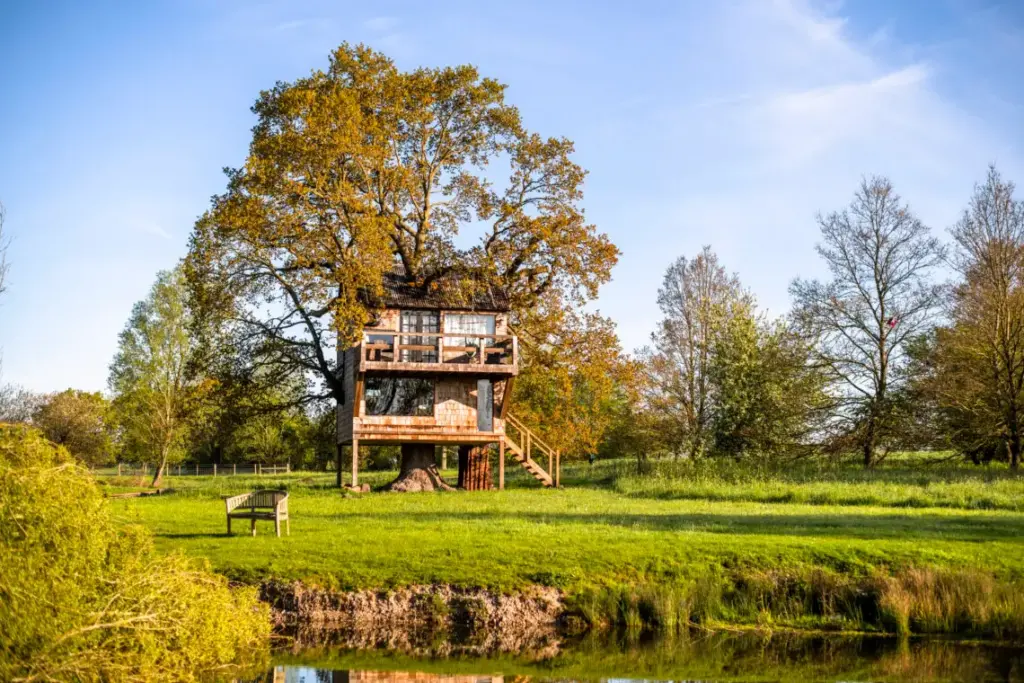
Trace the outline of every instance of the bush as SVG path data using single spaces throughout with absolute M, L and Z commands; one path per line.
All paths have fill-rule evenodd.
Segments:
M 0 562 L 0 679 L 38 680 L 192 680 L 244 664 L 262 664 L 267 654 L 271 626 L 267 608 L 259 603 L 254 589 L 230 589 L 225 579 L 180 556 L 156 557 L 148 534 L 139 528 L 118 525 L 90 474 L 75 463 L 66 450 L 45 440 L 38 432 L 23 426 L 0 425 Z

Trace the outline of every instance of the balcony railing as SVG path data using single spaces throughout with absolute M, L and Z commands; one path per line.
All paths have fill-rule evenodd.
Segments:
M 452 332 L 441 333 L 373 331 L 365 333 L 360 348 L 360 364 L 362 368 L 387 367 L 392 364 L 413 365 L 439 364 L 460 370 L 500 371 L 514 369 L 518 362 L 518 341 L 514 335 L 475 334 Z

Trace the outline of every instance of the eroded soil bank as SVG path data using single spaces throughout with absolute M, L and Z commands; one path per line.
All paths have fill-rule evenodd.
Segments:
M 271 605 L 275 630 L 292 638 L 302 647 L 318 646 L 341 639 L 351 647 L 385 647 L 410 652 L 435 648 L 440 637 L 455 636 L 461 652 L 483 654 L 532 651 L 552 654 L 556 651 L 567 610 L 563 595 L 553 587 L 533 586 L 511 595 L 476 588 L 471 589 L 440 585 L 413 586 L 385 591 L 374 590 L 340 591 L 309 586 L 299 582 L 267 581 L 260 586 L 261 599 Z

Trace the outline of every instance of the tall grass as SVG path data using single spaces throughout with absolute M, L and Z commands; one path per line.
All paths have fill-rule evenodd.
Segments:
M 615 490 L 631 497 L 662 499 L 759 502 L 763 503 L 827 505 L 866 505 L 892 507 L 932 507 L 1024 511 L 1024 477 L 1001 465 L 975 466 L 960 462 L 929 463 L 933 458 L 907 456 L 893 459 L 870 471 L 849 463 L 825 460 L 783 463 L 762 461 L 740 462 L 719 459 L 699 461 L 675 460 L 648 461 L 639 474 L 636 464 L 618 461 L 592 472 L 595 481 L 605 481 Z
M 618 585 L 585 591 L 570 598 L 570 614 L 591 627 L 611 627 L 679 634 L 695 626 L 713 628 L 725 624 L 844 631 L 862 631 L 905 635 L 918 634 L 953 634 L 996 639 L 1024 640 L 1024 581 L 1002 579 L 976 569 L 907 568 L 892 574 L 876 571 L 860 576 L 827 571 L 743 570 L 728 572 L 712 571 L 687 581 L 650 583 L 633 586 Z

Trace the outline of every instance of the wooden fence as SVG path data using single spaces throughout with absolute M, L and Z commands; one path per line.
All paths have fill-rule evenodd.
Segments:
M 196 476 L 271 475 L 291 473 L 290 464 L 278 465 L 244 464 L 184 464 L 168 465 L 165 472 L 165 476 Z M 150 476 L 154 474 L 154 468 L 146 464 L 136 464 L 120 463 L 114 468 L 104 468 L 96 473 L 121 476 Z

